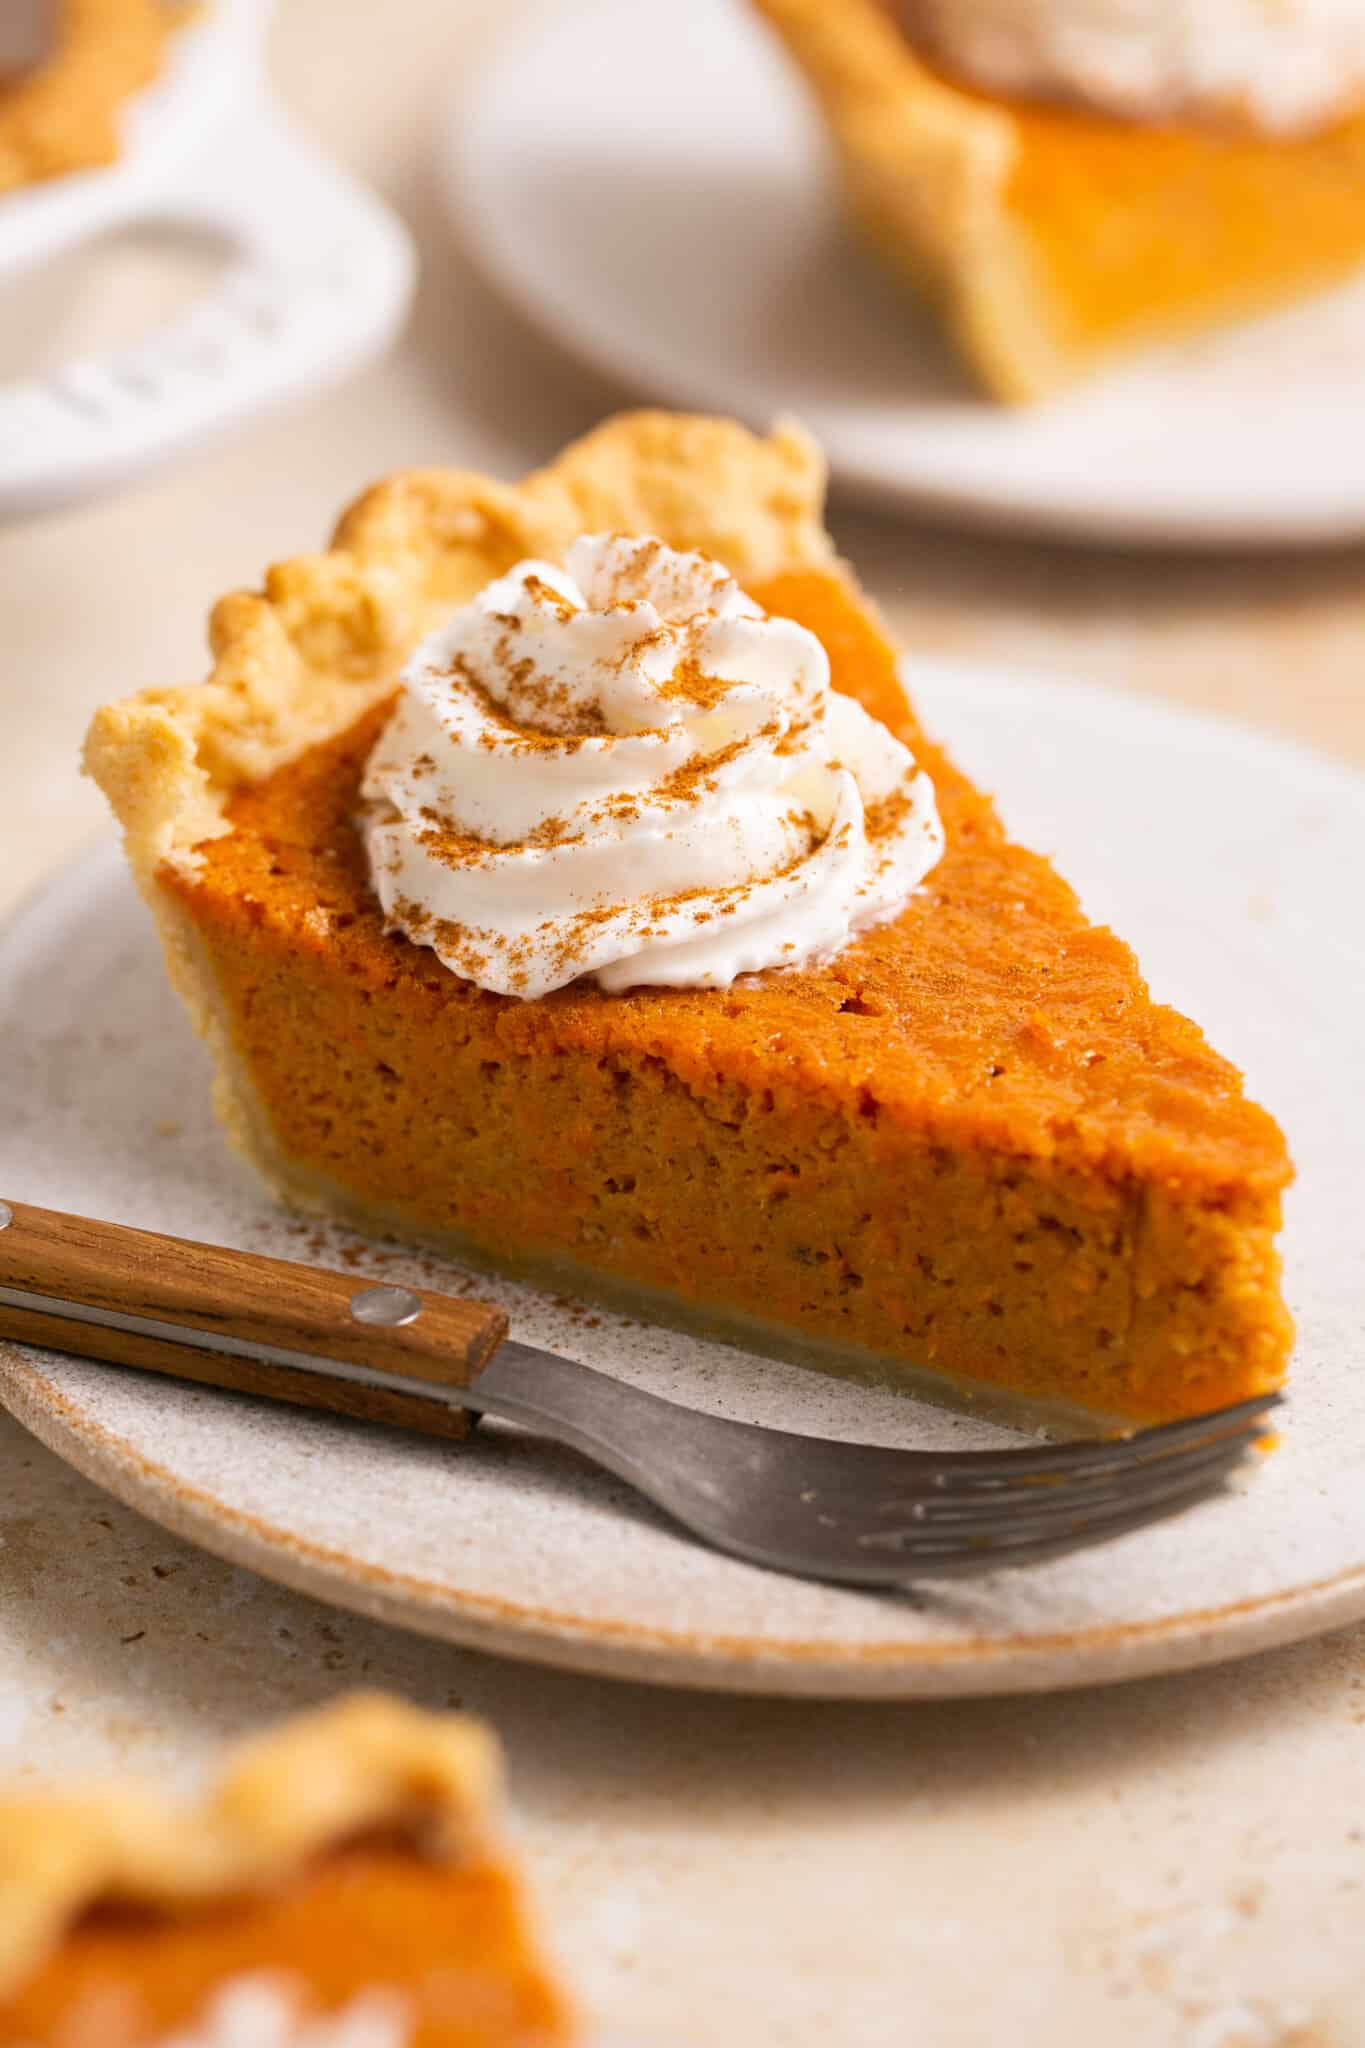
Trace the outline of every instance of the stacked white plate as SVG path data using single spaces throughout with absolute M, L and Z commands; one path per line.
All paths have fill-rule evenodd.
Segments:
M 340 378 L 388 344 L 406 312 L 416 267 L 408 233 L 391 212 L 294 132 L 271 101 L 261 68 L 269 0 L 216 0 L 175 37 L 164 76 L 127 109 L 124 153 L 112 167 L 43 183 L 0 198 L 0 293 L 18 276 L 72 247 L 118 229 L 149 223 L 186 231 L 230 252 L 227 266 L 204 295 L 164 325 L 128 344 L 0 387 L 0 519 L 18 518 L 103 492 L 270 407 Z

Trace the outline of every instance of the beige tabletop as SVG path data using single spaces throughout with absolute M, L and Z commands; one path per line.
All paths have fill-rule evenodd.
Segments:
M 1053 1698 L 886 1708 L 713 1700 L 552 1675 L 426 1644 L 326 1609 L 192 1551 L 93 1490 L 0 1419 L 0 1769 L 31 1775 L 113 1763 L 187 1772 L 223 1734 L 359 1683 L 487 1713 L 507 1741 L 518 1822 L 545 1920 L 589 2009 L 612 2037 L 639 2044 L 961 2048 L 1003 2039 L 1041 2048 L 1348 2048 L 1365 2042 L 1365 1628 L 1219 1671 Z M 105 696 L 199 672 L 205 607 L 215 594 L 322 537 L 342 502 L 378 473 L 420 461 L 522 470 L 623 400 L 526 334 L 466 270 L 441 229 L 427 160 L 434 120 L 464 57 L 499 9 L 482 0 L 283 0 L 273 48 L 278 83 L 298 116 L 401 206 L 421 239 L 426 274 L 416 319 L 398 353 L 348 386 L 111 504 L 0 534 L 0 905 L 102 825 L 99 802 L 74 767 L 86 715 Z M 1349 553 L 1252 560 L 1126 557 L 944 534 L 835 507 L 839 538 L 911 644 L 993 656 L 1227 712 L 1365 763 L 1365 557 Z M 0 326 L 0 373 L 80 340 L 127 328 L 179 287 L 161 253 L 139 245 L 101 251 L 7 296 Z

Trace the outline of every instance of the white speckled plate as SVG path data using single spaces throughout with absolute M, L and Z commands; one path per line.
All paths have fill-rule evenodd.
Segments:
M 699 1549 L 572 1455 L 504 1429 L 457 1449 L 20 1348 L 0 1348 L 0 1396 L 41 1438 L 125 1500 L 205 1546 L 327 1599 L 438 1636 L 525 1658 L 697 1687 L 886 1697 L 1033 1689 L 1101 1681 L 1236 1656 L 1365 1615 L 1365 1094 L 1359 1082 L 1365 1009 L 1365 780 L 1339 765 L 1236 727 L 1081 688 L 942 663 L 915 663 L 912 681 L 926 712 L 1026 841 L 1057 855 L 1090 906 L 1138 943 L 1156 991 L 1197 1015 L 1287 1127 L 1302 1177 L 1290 1200 L 1285 1253 L 1300 1337 L 1282 1447 L 1229 1496 L 1170 1524 L 1046 1567 L 896 1597 L 828 1589 L 769 1574 Z M 60 875 L 0 938 L 0 1194 L 283 1254 L 468 1288 L 466 1275 L 287 1220 L 225 1151 L 207 1109 L 205 1061 L 166 986 L 149 922 L 108 847 Z M 507 1303 L 522 1334 L 695 1404 L 814 1432 L 966 1447 L 984 1428 L 908 1401 L 481 1281 Z
M 862 252 L 844 218 L 827 144 L 798 78 L 742 0 L 580 0 L 523 11 L 461 87 L 443 138 L 441 177 L 461 239 L 529 320 L 598 369 L 668 403 L 738 414 L 759 428 L 789 410 L 816 432 L 841 483 L 884 499 L 976 523 L 1034 528 L 1095 540 L 1191 547 L 1331 542 L 1365 535 L 1365 276 L 1280 313 L 1149 351 L 1045 405 L 1008 409 L 978 395 L 946 351 L 934 326 Z

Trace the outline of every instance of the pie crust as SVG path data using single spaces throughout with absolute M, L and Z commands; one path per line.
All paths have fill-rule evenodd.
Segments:
M 806 80 L 836 150 L 851 214 L 880 256 L 938 310 L 961 354 L 991 394 L 1010 402 L 1033 401 L 1082 375 L 1113 351 L 1252 313 L 1336 281 L 1365 262 L 1365 113 L 1303 136 L 1267 137 L 1176 126 L 1146 126 L 1082 108 L 1006 99 L 948 81 L 919 57 L 882 0 L 752 0 Z
M 185 17 L 186 9 L 163 0 L 56 0 L 56 46 L 32 71 L 8 80 L 0 76 L 0 194 L 24 185 L 112 163 L 120 152 L 120 115 L 127 99 L 158 76 L 168 39 Z
M 327 1191 L 313 1193 L 279 1156 L 237 1055 L 216 984 L 182 900 L 165 886 L 165 871 L 196 872 L 204 843 L 230 829 L 224 811 L 234 794 L 341 732 L 390 692 L 415 642 L 488 581 L 526 556 L 557 558 L 583 531 L 657 532 L 678 548 L 712 552 L 742 578 L 763 579 L 797 566 L 833 568 L 835 557 L 821 519 L 825 466 L 810 437 L 789 423 L 762 442 L 730 422 L 644 412 L 610 422 L 515 487 L 468 471 L 412 471 L 372 488 L 344 515 L 327 553 L 301 556 L 271 567 L 262 593 L 238 591 L 216 605 L 209 626 L 214 668 L 202 684 L 147 692 L 99 710 L 90 728 L 83 760 L 119 818 L 133 875 L 156 917 L 172 979 L 216 1057 L 215 1107 L 234 1144 L 292 1206 L 338 1207 Z M 347 1220 L 389 1231 L 391 1220 L 351 1208 Z
M 236 1751 L 215 1787 L 189 1811 L 148 1789 L 122 1788 L 68 1796 L 22 1795 L 0 1799 L 0 1999 L 14 1992 L 26 1975 L 51 1954 L 81 1915 L 96 1906 L 143 1908 L 171 1915 L 262 1892 L 289 1881 L 318 1856 L 370 1832 L 406 1835 L 428 1856 L 448 1860 L 488 1852 L 495 1844 L 493 1817 L 501 1794 L 501 1766 L 496 1740 L 481 1724 L 462 1716 L 433 1716 L 377 1694 L 356 1696 L 284 1725 Z

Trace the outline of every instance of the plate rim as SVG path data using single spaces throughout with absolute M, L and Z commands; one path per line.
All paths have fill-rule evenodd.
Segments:
M 331 1605 L 476 1650 L 593 1675 L 712 1692 L 882 1700 L 1012 1694 L 1072 1689 L 1223 1663 L 1347 1625 L 1365 1616 L 1365 1559 L 1303 1584 L 1165 1616 L 951 1643 L 759 1637 L 589 1617 L 460 1589 L 354 1557 L 229 1502 L 149 1456 L 124 1435 L 84 1415 L 71 1397 L 47 1378 L 26 1347 L 0 1340 L 0 1405 L 59 1457 L 117 1498 L 190 1542 Z M 982 701 L 1024 686 L 1096 721 L 1138 719 L 1163 731 L 1299 760 L 1304 770 L 1340 783 L 1342 799 L 1365 792 L 1365 776 L 1352 762 L 1241 719 L 988 659 L 908 654 L 932 726 L 934 689 L 972 687 Z M 1 945 L 75 886 L 122 869 L 116 836 L 108 831 L 87 837 L 25 891 L 0 919 Z
M 186 1482 L 107 1426 L 88 1419 L 25 1358 L 25 1348 L 0 1339 L 0 1402 L 25 1429 L 85 1477 L 172 1533 L 276 1583 L 391 1626 L 474 1650 L 591 1675 L 705 1692 L 828 1698 L 899 1699 L 1013 1695 L 1079 1689 L 1227 1662 L 1343 1627 L 1365 1615 L 1365 1562 L 1307 1585 L 1151 1621 L 1112 1623 L 1082 1630 L 944 1645 L 868 1642 L 839 1649 L 797 1638 L 777 1642 L 557 1614 L 486 1595 L 457 1592 L 432 1581 L 355 1559 L 217 1498 L 206 1489 Z
M 1247 492 L 1217 510 L 1192 509 L 1177 500 L 1118 504 L 1103 494 L 1087 497 L 1078 481 L 1061 501 L 1047 502 L 1035 485 L 984 487 L 939 476 L 896 477 L 859 456 L 845 453 L 824 436 L 834 486 L 873 507 L 936 517 L 962 530 L 1051 539 L 1087 552 L 1119 546 L 1209 554 L 1234 549 L 1259 552 L 1350 545 L 1365 538 L 1365 488 L 1352 506 L 1327 499 L 1286 516 L 1274 510 L 1270 493 Z M 766 410 L 734 388 L 724 392 L 704 373 L 661 371 L 648 351 L 618 332 L 613 338 L 558 302 L 550 307 L 508 241 L 475 203 L 466 173 L 477 130 L 470 113 L 492 103 L 491 84 L 503 69 L 515 65 L 526 35 L 563 18 L 552 0 L 526 0 L 486 29 L 438 117 L 435 153 L 438 189 L 450 229 L 482 280 L 527 327 L 584 367 L 637 398 L 678 408 L 735 414 L 759 430 L 790 411 L 780 404 Z M 582 28 L 621 0 L 587 0 Z

